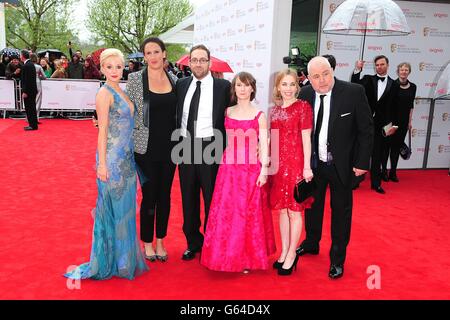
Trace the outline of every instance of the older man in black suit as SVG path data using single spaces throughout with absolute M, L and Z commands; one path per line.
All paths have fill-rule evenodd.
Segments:
M 204 226 L 205 230 L 219 164 L 225 141 L 225 132 L 224 121 L 225 109 L 229 106 L 230 96 L 230 83 L 226 80 L 213 78 L 210 72 L 210 51 L 203 45 L 196 45 L 190 51 L 190 65 L 193 75 L 189 77 L 181 79 L 177 82 L 176 89 L 178 101 L 177 110 L 177 124 L 185 146 L 191 146 L 183 150 L 184 154 L 179 167 L 179 171 L 183 210 L 183 229 L 187 242 L 187 248 L 182 256 L 182 260 L 192 260 L 202 247 L 204 237 L 200 230 L 201 223 L 200 212 L 200 189 L 203 196 L 205 213 Z
M 38 122 L 36 108 L 36 97 L 37 93 L 36 74 L 36 70 L 34 64 L 30 59 L 30 53 L 26 50 L 21 50 L 21 60 L 24 64 L 21 71 L 21 85 L 22 95 L 29 125 L 29 126 L 23 128 L 27 131 L 38 129 Z
M 332 245 L 330 251 L 330 262 L 329 277 L 334 280 L 343 276 L 346 253 L 346 249 L 350 239 L 350 235 L 352 212 L 352 177 L 364 175 L 368 171 L 373 138 L 373 122 L 369 106 L 362 86 L 336 79 L 328 60 L 323 57 L 314 57 L 308 64 L 308 75 L 311 85 L 303 88 L 300 94 L 300 98 L 308 101 L 314 108 L 314 122 L 312 164 L 316 186 L 313 194 L 314 200 L 312 207 L 305 212 L 305 220 L 306 238 L 297 250 L 298 255 L 319 254 L 319 242 L 321 238 L 324 207 L 327 186 L 330 186 L 332 215 L 331 220 L 331 229 Z

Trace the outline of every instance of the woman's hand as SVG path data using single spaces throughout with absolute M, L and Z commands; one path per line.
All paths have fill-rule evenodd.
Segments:
M 97 178 L 104 182 L 106 182 L 108 180 L 109 176 L 108 170 L 107 170 L 106 166 L 102 165 L 99 165 L 97 168 Z
M 313 174 L 312 170 L 309 168 L 304 168 L 303 171 L 303 176 L 306 182 L 310 182 L 312 179 L 314 175 Z
M 256 183 L 258 187 L 262 187 L 267 181 L 267 175 L 261 173 L 258 178 Z

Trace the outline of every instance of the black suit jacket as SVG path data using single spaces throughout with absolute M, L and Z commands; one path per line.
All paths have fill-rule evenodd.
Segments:
M 213 121 L 213 129 L 217 129 L 221 132 L 224 143 L 226 139 L 224 121 L 225 109 L 229 106 L 230 100 L 230 82 L 226 80 L 222 79 L 213 78 L 213 115 L 212 113 Z M 177 81 L 176 87 L 177 99 L 178 99 L 176 117 L 177 128 L 181 128 L 181 125 L 183 113 L 183 108 L 187 92 L 190 85 L 193 80 L 192 76 L 184 78 Z
M 397 113 L 396 109 L 399 86 L 393 79 L 387 76 L 387 83 L 386 88 L 381 98 L 377 101 L 378 80 L 376 75 L 366 75 L 360 80 L 360 73 L 352 74 L 351 80 L 352 82 L 361 84 L 365 89 L 366 94 L 372 113 L 374 116 L 374 124 L 377 131 L 384 126 L 391 122 L 395 125 L 398 124 Z
M 36 69 L 33 62 L 29 59 L 23 66 L 21 72 L 21 86 L 22 92 L 27 94 L 29 96 L 34 96 L 37 94 L 36 73 Z
M 331 152 L 339 177 L 343 184 L 349 185 L 351 182 L 353 167 L 368 171 L 373 142 L 373 121 L 369 105 L 363 87 L 359 85 L 335 79 L 335 83 L 331 93 L 330 108 L 330 114 L 328 126 L 328 151 Z M 314 109 L 316 94 L 312 86 L 306 86 L 301 89 L 299 98 L 308 101 Z M 312 150 L 312 167 L 316 169 L 318 158 L 318 150 Z M 314 134 L 312 136 L 314 140 Z

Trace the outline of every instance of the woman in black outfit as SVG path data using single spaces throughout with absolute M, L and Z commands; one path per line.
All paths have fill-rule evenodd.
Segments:
M 175 85 L 177 78 L 166 72 L 163 67 L 166 56 L 166 49 L 164 43 L 159 38 L 148 38 L 143 42 L 142 49 L 147 66 L 143 70 L 130 74 L 128 79 L 127 90 L 130 97 L 136 105 L 134 142 L 135 146 L 135 160 L 138 166 L 138 170 L 143 197 L 141 205 L 140 216 L 141 239 L 145 246 L 145 257 L 152 262 L 158 260 L 165 262 L 168 257 L 163 241 L 167 234 L 168 221 L 170 211 L 171 189 L 176 166 L 171 160 L 171 151 L 174 144 L 171 140 L 171 136 L 176 126 L 175 119 L 176 105 L 177 101 L 175 91 Z M 153 246 L 155 223 L 156 221 L 156 244 Z
M 411 71 L 411 64 L 404 62 L 398 65 L 397 69 L 398 79 L 396 81 L 400 86 L 398 97 L 398 104 L 396 109 L 398 122 L 398 129 L 394 135 L 390 139 L 387 150 L 385 154 L 385 159 L 384 163 L 387 164 L 388 157 L 390 157 L 391 163 L 391 168 L 389 174 L 389 180 L 395 182 L 399 182 L 396 172 L 399 156 L 399 151 L 401 146 L 405 139 L 407 133 L 411 128 L 411 122 L 417 86 L 413 83 L 409 82 L 408 77 Z

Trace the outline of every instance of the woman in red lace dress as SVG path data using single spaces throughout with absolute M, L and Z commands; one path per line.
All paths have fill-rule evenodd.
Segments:
M 296 266 L 298 259 L 296 249 L 302 230 L 302 219 L 301 212 L 312 205 L 312 200 L 307 200 L 299 205 L 295 200 L 293 194 L 295 184 L 303 179 L 310 181 L 313 175 L 310 165 L 311 149 L 311 131 L 313 122 L 311 106 L 307 101 L 297 99 L 299 88 L 297 73 L 293 70 L 288 69 L 278 73 L 275 81 L 274 92 L 274 99 L 277 103 L 270 112 L 270 122 L 272 151 L 271 158 L 271 168 L 278 168 L 277 172 L 271 176 L 270 195 L 270 204 L 272 209 L 280 212 L 279 220 L 282 249 L 279 259 L 273 265 L 280 275 L 290 275 Z

